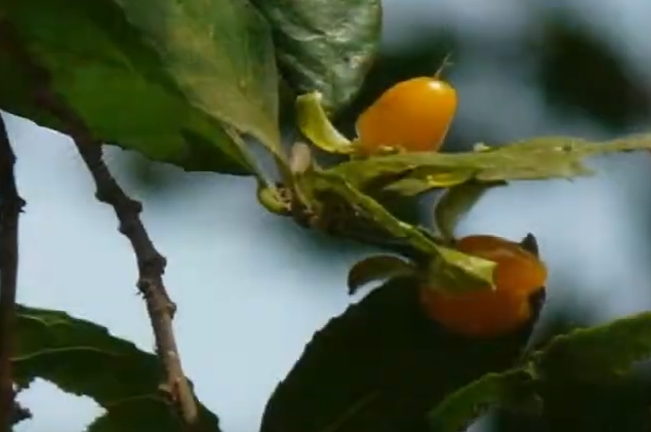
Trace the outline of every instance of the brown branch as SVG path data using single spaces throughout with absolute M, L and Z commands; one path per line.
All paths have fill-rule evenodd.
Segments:
M 93 140 L 87 132 L 80 135 L 73 135 L 78 150 L 93 178 L 97 188 L 97 199 L 113 207 L 120 224 L 119 229 L 129 240 L 137 259 L 139 274 L 137 285 L 145 299 L 155 337 L 157 352 L 163 363 L 167 375 L 166 383 L 160 388 L 170 395 L 172 400 L 176 405 L 184 421 L 189 427 L 197 423 L 197 404 L 193 393 L 182 369 L 179 355 L 173 331 L 172 321 L 176 306 L 169 297 L 163 281 L 166 259 L 158 252 L 150 238 L 139 216 L 142 210 L 141 204 L 127 196 L 112 176 L 102 158 L 102 146 Z M 71 121 L 73 113 L 69 112 L 62 118 L 67 118 L 66 123 Z
M 19 215 L 25 203 L 18 193 L 14 173 L 15 157 L 7 133 L 4 121 L 0 114 L 0 432 L 10 431 L 15 421 L 15 395 L 12 371 L 12 359 L 14 346 L 18 258 L 18 235 Z
M 163 364 L 166 374 L 166 382 L 160 387 L 171 399 L 188 429 L 195 429 L 199 423 L 197 403 L 193 392 L 183 371 L 172 327 L 172 322 L 175 306 L 168 296 L 162 277 L 166 266 L 166 260 L 155 248 L 140 218 L 142 208 L 141 203 L 128 197 L 112 176 L 102 158 L 102 149 L 101 142 L 97 140 L 81 118 L 60 98 L 51 90 L 47 73 L 32 61 L 29 55 L 6 22 L 0 22 L 0 49 L 4 49 L 23 68 L 23 72 L 32 82 L 35 100 L 41 108 L 48 111 L 61 122 L 67 134 L 71 136 L 84 162 L 91 174 L 97 189 L 96 196 L 98 200 L 112 206 L 119 221 L 119 231 L 129 239 L 137 260 L 139 275 L 137 286 L 145 299 L 155 338 L 157 352 Z

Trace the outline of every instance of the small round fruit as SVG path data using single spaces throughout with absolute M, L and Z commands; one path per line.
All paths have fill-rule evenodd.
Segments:
M 453 294 L 449 294 L 423 286 L 420 290 L 420 300 L 429 316 L 452 332 L 473 337 L 494 337 L 514 331 L 530 319 L 533 313 L 530 297 L 543 288 L 547 277 L 546 267 L 538 258 L 514 242 L 490 235 L 474 235 L 459 239 L 456 248 L 465 253 L 491 260 L 497 263 L 494 273 L 495 290 L 476 290 Z
M 386 91 L 368 108 L 358 117 L 356 124 L 360 151 L 366 155 L 376 154 L 386 147 L 396 147 L 408 152 L 437 151 L 441 146 L 455 114 L 457 106 L 457 97 L 455 89 L 449 84 L 436 77 L 418 77 L 398 83 Z

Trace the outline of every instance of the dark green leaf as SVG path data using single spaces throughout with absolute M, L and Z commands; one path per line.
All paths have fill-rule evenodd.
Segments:
M 333 167 L 328 171 L 342 176 L 354 186 L 363 190 L 370 184 L 383 178 L 402 175 L 403 180 L 413 175 L 419 178 L 428 175 L 448 175 L 455 170 L 459 170 L 466 175 L 469 170 L 473 171 L 472 178 L 482 182 L 490 182 L 512 180 L 531 180 L 557 178 L 569 178 L 591 174 L 590 170 L 582 164 L 583 159 L 603 153 L 651 149 L 651 135 L 636 135 L 616 140 L 598 143 L 570 137 L 535 138 L 490 149 L 463 153 L 407 153 L 385 156 L 379 156 L 362 160 L 352 160 Z M 462 183 L 470 179 L 459 176 L 458 182 Z M 447 184 L 448 188 L 454 184 Z
M 575 330 L 565 335 L 557 336 L 542 350 L 534 354 L 533 358 L 539 365 L 540 374 L 560 381 L 565 377 L 570 377 L 574 380 L 598 380 L 620 375 L 627 372 L 633 363 L 651 357 L 651 312 L 645 312 L 595 327 Z
M 180 432 L 186 430 L 176 417 L 172 415 L 169 407 L 162 404 L 157 398 L 146 397 L 134 399 L 125 400 L 115 405 L 111 406 L 109 411 L 96 419 L 89 425 L 85 432 L 141 432 L 145 431 L 168 432 Z M 200 413 L 199 426 L 195 429 L 202 432 L 219 432 L 219 426 L 215 417 L 205 409 Z
M 441 403 L 429 413 L 428 418 L 432 431 L 441 432 L 460 432 L 466 430 L 470 423 L 492 406 L 509 407 L 514 403 L 519 404 L 523 398 L 531 400 L 531 395 L 525 394 L 522 390 L 531 380 L 531 376 L 522 369 L 514 369 L 503 373 L 490 373 L 451 394 Z
M 332 113 L 347 105 L 357 93 L 361 86 L 378 48 L 382 16 L 380 0 L 254 0 L 253 2 L 270 22 L 273 28 L 278 62 L 289 85 L 298 93 L 318 91 L 324 95 L 323 103 L 327 110 Z
M 105 328 L 87 321 L 76 319 L 63 312 L 24 307 L 20 306 L 18 310 L 17 333 L 17 344 L 13 363 L 16 383 L 23 385 L 35 378 L 41 378 L 54 384 L 66 392 L 90 397 L 108 412 L 98 422 L 103 425 L 111 424 L 121 426 L 115 430 L 135 430 L 136 425 L 147 421 L 150 429 L 168 432 L 182 431 L 168 402 L 158 390 L 164 376 L 161 365 L 156 356 L 140 350 L 133 344 L 110 335 Z M 200 404 L 200 414 L 207 432 L 219 432 L 218 418 Z M 129 423 L 124 410 L 131 412 L 140 411 L 133 424 Z
M 348 286 L 349 294 L 354 294 L 362 286 L 372 282 L 402 276 L 415 275 L 416 269 L 413 264 L 407 262 L 400 258 L 390 255 L 377 255 L 362 260 L 356 263 L 349 272 L 348 277 Z
M 386 432 L 428 432 L 427 412 L 449 394 L 490 372 L 499 372 L 510 368 L 528 339 L 531 329 L 529 324 L 512 334 L 496 339 L 467 339 L 448 334 L 426 316 L 419 301 L 418 284 L 411 278 L 397 278 L 372 291 L 363 299 L 317 332 L 294 367 L 283 382 L 277 387 L 266 406 L 260 432 L 356 432 L 363 431 Z
M 214 171 L 245 175 L 255 173 L 254 163 L 238 141 L 236 132 L 228 123 L 270 140 L 275 131 L 275 95 L 266 90 L 275 76 L 272 54 L 263 52 L 271 43 L 264 21 L 241 2 L 220 1 L 207 4 L 196 1 L 180 3 L 168 1 L 121 2 L 131 19 L 142 25 L 147 37 L 131 26 L 124 13 L 115 1 L 55 0 L 7 0 L 2 2 L 3 16 L 13 24 L 35 60 L 50 73 L 54 90 L 76 111 L 97 137 L 111 144 L 139 151 L 149 158 L 172 163 L 189 170 Z M 0 107 L 7 111 L 33 120 L 41 125 L 63 131 L 62 125 L 31 102 L 34 84 L 28 81 L 20 66 L 5 56 L 0 66 Z M 223 47 L 216 41 L 231 41 Z
M 537 404 L 544 403 L 545 411 L 554 424 L 558 424 L 571 417 L 569 413 L 579 404 L 587 409 L 599 406 L 608 411 L 617 398 L 612 392 L 617 388 L 629 386 L 624 375 L 634 363 L 651 357 L 651 313 L 647 312 L 618 320 L 600 326 L 575 330 L 565 335 L 557 336 L 544 347 L 528 356 L 527 367 L 512 370 L 502 374 L 489 374 L 450 395 L 430 412 L 430 419 L 434 426 L 433 430 L 442 432 L 462 430 L 464 425 L 477 417 L 481 410 L 489 405 L 497 405 L 509 409 L 521 409 L 524 403 Z M 647 424 L 651 424 L 651 417 L 648 413 L 648 405 L 641 402 L 651 400 L 651 394 L 630 388 L 635 393 L 628 396 L 629 404 L 635 404 L 637 410 L 644 409 L 646 413 L 638 412 L 628 414 Z
M 531 426 L 512 429 L 525 431 L 536 430 L 535 425 L 545 424 L 544 431 L 617 432 L 641 432 L 651 430 L 651 392 L 648 379 L 638 376 L 629 376 L 598 382 L 575 381 L 569 376 L 545 388 L 541 395 L 543 403 L 543 411 L 538 415 L 529 416 Z
M 441 199 L 436 204 L 434 210 L 434 219 L 437 227 L 443 237 L 447 239 L 454 239 L 454 231 L 461 218 L 466 215 L 485 193 L 489 188 L 496 186 L 496 184 L 486 184 L 474 182 L 470 182 L 454 186 L 446 191 Z M 505 183 L 497 183 L 502 186 Z

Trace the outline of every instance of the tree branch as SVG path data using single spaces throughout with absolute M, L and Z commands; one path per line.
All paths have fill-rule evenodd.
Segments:
M 0 114 L 0 432 L 10 431 L 15 421 L 15 395 L 12 371 L 12 359 L 14 347 L 16 300 L 18 263 L 19 259 L 18 246 L 18 235 L 19 215 L 26 202 L 18 194 L 14 173 L 15 157 L 7 133 L 4 121 Z
M 190 427 L 197 423 L 197 404 L 193 393 L 183 371 L 173 331 L 172 321 L 176 306 L 170 299 L 164 284 L 163 276 L 167 260 L 158 252 L 150 238 L 140 218 L 142 207 L 141 203 L 128 197 L 112 176 L 102 158 L 102 148 L 100 144 L 93 141 L 89 134 L 85 134 L 73 136 L 75 143 L 82 158 L 93 178 L 97 188 L 96 196 L 98 200 L 112 206 L 119 221 L 119 231 L 129 239 L 136 257 L 139 270 L 137 286 L 145 299 L 155 337 L 157 352 L 162 361 L 167 374 L 166 383 L 160 388 L 170 395 L 172 400 L 176 405 L 185 423 Z M 73 117 L 67 117 L 66 123 Z
M 4 49 L 23 68 L 23 72 L 31 79 L 36 103 L 59 120 L 75 144 L 97 187 L 96 196 L 98 200 L 112 206 L 119 221 L 119 231 L 129 239 L 137 260 L 139 275 L 137 286 L 145 299 L 155 338 L 157 352 L 163 364 L 166 374 L 166 382 L 160 387 L 171 399 L 188 429 L 194 429 L 199 424 L 197 402 L 182 368 L 172 326 L 172 322 L 175 306 L 168 296 L 162 277 L 166 266 L 166 260 L 155 248 L 140 218 L 142 207 L 141 203 L 128 197 L 112 176 L 102 158 L 102 143 L 97 140 L 81 118 L 60 98 L 51 90 L 48 73 L 34 63 L 7 22 L 0 22 L 0 49 Z

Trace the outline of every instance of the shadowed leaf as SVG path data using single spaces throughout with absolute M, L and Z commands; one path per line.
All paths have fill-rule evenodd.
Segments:
M 540 373 L 556 377 L 569 375 L 575 380 L 598 380 L 626 373 L 633 363 L 651 357 L 651 312 L 646 312 L 617 320 L 600 326 L 575 330 L 565 335 L 557 336 L 544 348 L 535 354 L 533 358 L 539 365 Z
M 15 381 L 21 386 L 36 378 L 41 378 L 54 384 L 65 392 L 89 397 L 108 411 L 98 420 L 99 426 L 94 432 L 112 430 L 105 427 L 112 425 L 118 431 L 143 430 L 136 427 L 148 424 L 147 429 L 168 432 L 179 432 L 183 430 L 172 408 L 165 397 L 158 389 L 164 378 L 162 367 L 156 356 L 139 350 L 133 343 L 111 336 L 105 328 L 87 321 L 76 319 L 63 312 L 19 306 L 17 313 L 17 344 L 13 360 Z M 199 403 L 200 418 L 206 432 L 219 432 L 219 420 L 206 408 Z M 125 410 L 132 413 L 139 412 L 135 417 L 125 416 Z
M 651 313 L 647 312 L 616 320 L 604 325 L 574 330 L 564 335 L 556 336 L 545 346 L 527 356 L 522 367 L 498 374 L 489 374 L 450 395 L 430 412 L 429 418 L 434 430 L 438 432 L 449 432 L 460 431 L 486 409 L 495 405 L 508 409 L 518 409 L 542 403 L 549 419 L 552 424 L 561 424 L 570 417 L 568 413 L 578 403 L 585 407 L 596 406 L 610 407 L 616 398 L 616 392 L 610 397 L 604 396 L 609 392 L 626 385 L 625 376 L 635 362 L 651 358 Z M 627 415 L 636 418 L 636 422 L 651 425 L 647 401 L 651 400 L 651 393 L 636 391 L 635 398 L 631 398 L 629 404 L 636 409 Z M 589 430 L 605 426 L 593 422 Z M 607 425 L 602 430 L 610 430 Z
M 361 260 L 354 265 L 349 272 L 348 277 L 348 286 L 349 294 L 352 295 L 356 293 L 358 289 L 367 284 L 373 282 L 396 277 L 413 275 L 417 269 L 413 265 L 396 256 L 388 255 L 377 255 Z
M 370 430 L 377 432 L 429 432 L 426 413 L 447 395 L 487 373 L 501 371 L 510 368 L 528 339 L 531 328 L 528 324 L 512 334 L 493 340 L 460 338 L 447 333 L 437 324 L 428 319 L 420 305 L 417 284 L 410 278 L 397 278 L 372 291 L 358 303 L 350 306 L 344 314 L 331 320 L 325 327 L 316 333 L 287 377 L 277 387 L 266 406 L 260 432 L 303 432 L 308 431 L 355 432 Z
M 531 377 L 522 369 L 517 368 L 503 373 L 490 373 L 451 394 L 441 403 L 428 414 L 431 430 L 437 432 L 462 432 L 478 417 L 491 407 L 496 406 L 508 408 L 514 405 L 520 405 L 523 399 L 533 400 L 541 403 L 539 399 L 534 398 L 533 393 L 525 394 L 527 385 L 531 383 Z
M 170 415 L 170 407 L 162 404 L 155 398 L 146 397 L 126 400 L 112 406 L 108 412 L 95 419 L 84 432 L 139 432 L 151 430 L 158 432 L 178 432 L 186 430 L 175 417 Z M 210 413 L 203 411 L 197 430 L 204 432 L 219 432 L 218 424 Z
M 254 0 L 253 2 L 269 21 L 273 29 L 276 54 L 279 65 L 287 82 L 296 93 L 317 91 L 323 94 L 323 104 L 330 113 L 337 111 L 348 104 L 358 92 L 371 65 L 379 44 L 382 16 L 380 0 Z

